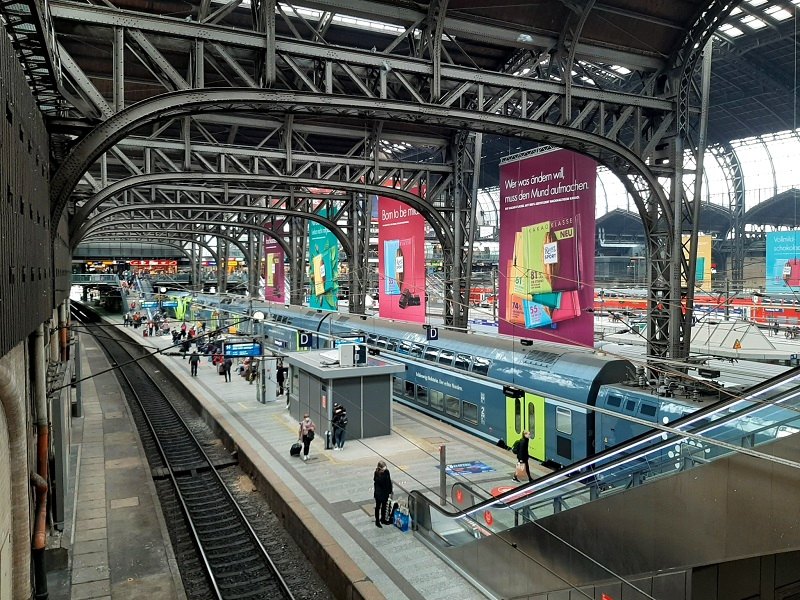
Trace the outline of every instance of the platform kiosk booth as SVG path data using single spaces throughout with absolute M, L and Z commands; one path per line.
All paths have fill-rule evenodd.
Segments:
M 392 432 L 392 374 L 405 372 L 405 365 L 367 355 L 366 346 L 349 344 L 335 349 L 289 353 L 285 358 L 293 371 L 289 391 L 289 408 L 293 417 L 299 422 L 306 411 L 317 426 L 317 436 L 323 436 L 325 431 L 331 431 L 331 421 L 334 402 L 343 405 L 349 415 L 345 439 L 350 440 L 388 435 Z

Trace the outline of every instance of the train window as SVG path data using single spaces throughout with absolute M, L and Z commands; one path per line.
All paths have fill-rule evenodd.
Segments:
M 572 424 L 571 415 L 572 411 L 568 409 L 560 407 L 556 407 L 556 430 L 567 435 L 572 435 Z
M 449 395 L 445 395 L 446 408 L 446 412 L 451 415 L 458 417 L 460 417 L 460 402 L 459 398 Z
M 530 432 L 531 437 L 535 439 L 536 433 L 536 423 L 535 406 L 532 402 L 527 403 L 528 411 L 528 428 Z
M 454 353 L 446 350 L 441 350 L 438 361 L 440 364 L 451 365 L 453 364 Z
M 388 339 L 386 345 L 386 349 L 390 351 L 395 351 L 397 347 L 397 341 L 393 339 Z
M 405 389 L 405 381 L 402 379 L 397 377 L 393 377 L 393 394 L 403 396 Z
M 428 347 L 424 353 L 424 359 L 435 363 L 439 350 L 437 348 Z
M 367 343 L 370 345 L 374 345 L 376 344 L 377 336 L 374 334 L 368 334 L 367 339 Z
M 608 394 L 607 399 L 607 405 L 613 407 L 620 407 L 622 402 L 622 397 L 618 395 L 612 394 Z
M 416 402 L 427 405 L 428 403 L 428 391 L 426 387 L 417 384 L 416 389 Z
M 472 372 L 484 375 L 488 375 L 488 371 L 492 361 L 483 358 L 475 357 L 473 363 L 472 368 Z
M 462 418 L 467 421 L 477 424 L 478 422 L 478 409 L 477 405 L 466 401 L 462 402 L 462 409 L 463 411 Z
M 386 338 L 382 337 L 379 337 L 376 342 L 376 345 L 380 348 L 387 348 L 388 343 Z
M 431 389 L 429 394 L 431 407 L 440 410 L 444 410 L 444 394 L 440 391 Z
M 515 430 L 518 431 L 522 431 L 522 414 L 521 410 L 522 406 L 522 402 L 520 398 L 514 399 L 514 408 Z
M 645 403 L 642 403 L 640 407 L 640 411 L 643 415 L 651 417 L 655 417 L 656 413 L 656 406 Z
M 411 353 L 412 347 L 411 343 L 405 342 L 401 342 L 398 346 L 397 348 L 398 352 L 402 353 L 407 355 Z
M 457 368 L 464 370 L 469 370 L 469 368 L 471 359 L 470 355 L 458 354 L 457 353 L 454 365 Z
M 411 350 L 411 355 L 415 357 L 421 358 L 422 357 L 424 353 L 425 347 L 423 344 L 414 344 Z
M 630 412 L 634 412 L 635 410 L 636 402 L 633 400 L 628 400 L 625 407 L 625 410 Z

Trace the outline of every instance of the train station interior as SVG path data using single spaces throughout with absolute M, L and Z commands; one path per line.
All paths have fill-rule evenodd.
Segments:
M 507 0 L 349 0 L 10 0 L 0 2 L 0 567 L 0 600 L 123 598 L 658 600 L 789 600 L 800 597 L 800 435 L 800 143 L 797 100 L 800 0 Z

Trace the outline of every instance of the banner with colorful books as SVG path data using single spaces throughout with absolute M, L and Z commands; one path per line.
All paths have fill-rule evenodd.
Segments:
M 425 244 L 425 219 L 413 208 L 392 198 L 380 197 L 378 218 L 379 228 L 378 253 L 379 288 L 379 313 L 381 317 L 421 323 L 425 322 L 426 309 L 425 288 L 426 277 L 424 248 Z
M 549 150 L 507 161 L 500 166 L 500 222 L 499 333 L 515 336 L 588 346 L 593 346 L 593 315 L 585 310 L 593 306 L 596 164 L 594 160 L 568 150 Z

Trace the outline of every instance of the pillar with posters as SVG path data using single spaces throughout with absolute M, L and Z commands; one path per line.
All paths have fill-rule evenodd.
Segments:
M 426 314 L 425 286 L 426 282 L 425 259 L 425 219 L 413 208 L 405 204 L 387 197 L 380 197 L 378 203 L 379 238 L 378 247 L 379 299 L 379 313 L 380 317 L 421 323 L 425 322 Z
M 592 159 L 571 151 L 558 149 L 543 149 L 536 152 L 510 157 L 500 165 L 500 201 L 499 330 L 502 334 L 592 347 L 593 343 L 593 314 L 587 311 L 593 304 L 596 164 Z

